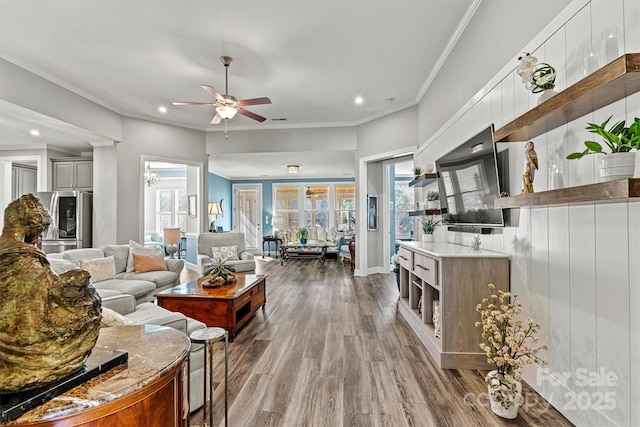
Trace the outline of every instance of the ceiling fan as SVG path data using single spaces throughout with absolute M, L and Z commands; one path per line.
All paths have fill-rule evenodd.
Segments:
M 243 107 L 251 105 L 271 104 L 271 100 L 267 97 L 256 98 L 240 100 L 228 94 L 228 68 L 233 59 L 228 56 L 221 56 L 220 59 L 225 68 L 225 94 L 221 95 L 215 88 L 207 85 L 201 85 L 201 87 L 215 98 L 215 102 L 173 102 L 173 105 L 198 105 L 213 106 L 216 110 L 216 114 L 211 121 L 211 124 L 219 124 L 223 119 L 227 120 L 231 119 L 238 113 L 262 123 L 266 118 L 247 110 Z

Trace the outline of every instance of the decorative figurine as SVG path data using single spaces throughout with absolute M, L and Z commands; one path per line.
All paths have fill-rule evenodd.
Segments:
M 529 194 L 534 192 L 533 185 L 534 180 L 535 176 L 535 172 L 538 168 L 538 160 L 533 141 L 528 141 L 525 146 L 525 167 L 523 175 L 523 188 L 520 194 Z
M 475 252 L 479 252 L 482 241 L 481 243 L 480 235 L 476 235 L 473 239 L 470 245 L 470 248 Z
M 42 387 L 62 379 L 82 368 L 98 337 L 101 317 L 101 301 L 93 286 L 89 282 L 89 272 L 82 270 L 73 270 L 57 275 L 51 269 L 45 254 L 36 247 L 43 232 L 49 225 L 51 218 L 42 204 L 32 194 L 27 194 L 9 204 L 4 213 L 4 225 L 0 241 L 0 393 L 12 393 Z

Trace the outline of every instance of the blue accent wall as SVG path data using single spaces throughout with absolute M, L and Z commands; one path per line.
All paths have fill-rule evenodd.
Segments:
M 225 200 L 227 205 L 227 209 L 223 211 L 223 215 L 218 215 L 215 222 L 216 227 L 221 226 L 224 231 L 230 231 L 232 226 L 232 184 L 230 180 L 211 173 L 208 173 L 208 199 L 207 203 L 214 202 L 220 202 L 221 198 Z

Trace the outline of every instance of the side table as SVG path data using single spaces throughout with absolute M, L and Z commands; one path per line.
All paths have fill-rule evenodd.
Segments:
M 213 427 L 213 403 L 214 384 L 212 376 L 213 374 L 213 347 L 214 343 L 224 340 L 225 350 L 225 389 L 224 406 L 225 426 L 228 426 L 228 334 L 225 329 L 218 327 L 210 327 L 197 330 L 191 333 L 190 338 L 192 342 L 204 344 L 205 348 L 204 373 L 205 378 L 204 393 L 204 404 L 203 424 L 209 427 Z M 207 419 L 208 424 L 204 423 Z
M 264 247 L 265 243 L 267 244 L 269 257 L 270 255 L 271 257 L 271 243 L 274 242 L 275 244 L 275 249 L 276 259 L 278 256 L 278 244 L 279 242 L 281 247 L 282 245 L 282 240 L 280 237 L 270 236 L 263 236 L 263 253 L 262 257 L 264 258 Z

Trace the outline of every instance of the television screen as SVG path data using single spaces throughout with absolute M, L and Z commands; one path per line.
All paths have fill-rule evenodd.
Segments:
M 436 169 L 440 176 L 438 181 L 441 207 L 443 211 L 443 224 L 454 225 L 489 227 L 495 227 L 504 226 L 504 219 L 501 209 L 494 209 L 494 200 L 500 196 L 500 182 L 495 145 L 493 141 L 493 124 L 481 132 L 436 161 Z

